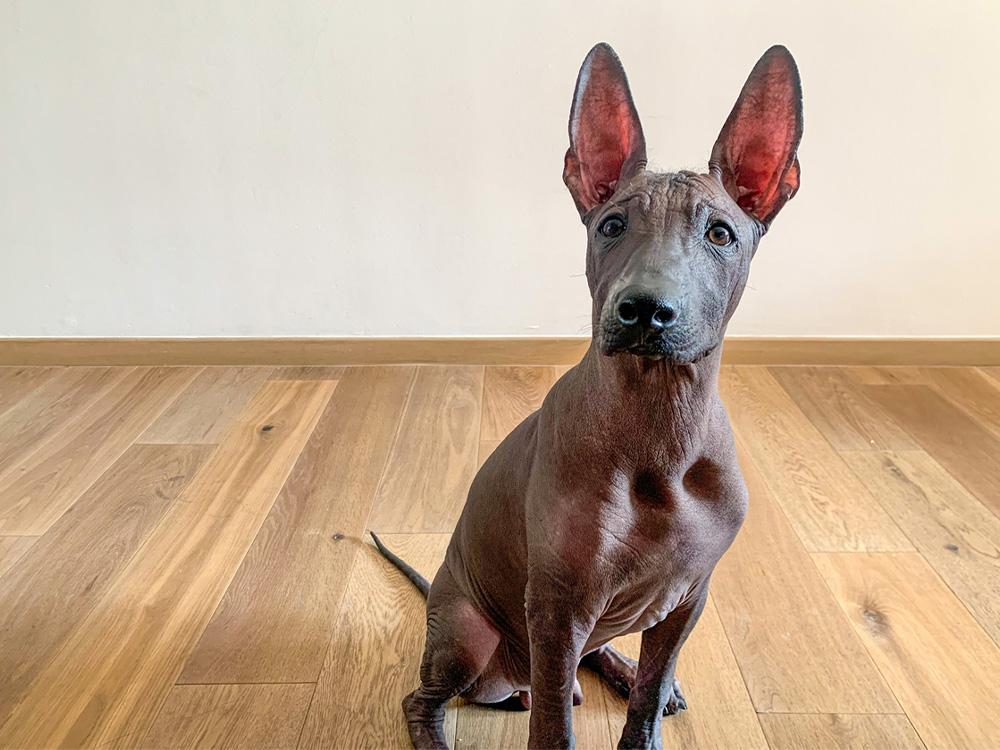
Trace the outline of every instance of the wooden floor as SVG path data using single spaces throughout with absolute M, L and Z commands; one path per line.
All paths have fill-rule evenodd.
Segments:
M 348 368 L 0 368 L 0 747 L 406 747 L 398 700 L 415 685 L 423 636 L 422 599 L 364 540 L 365 528 L 375 529 L 428 576 L 435 571 L 477 465 L 521 418 L 537 406 L 561 367 L 388 366 Z M 998 748 L 1000 736 L 1000 368 L 748 367 L 725 367 L 721 378 L 752 496 L 747 524 L 714 575 L 711 599 L 678 667 L 691 710 L 663 722 L 666 745 L 677 748 Z M 456 703 L 448 713 L 448 733 L 455 748 L 524 747 L 528 716 Z M 585 704 L 574 711 L 579 747 L 613 747 L 624 720 L 624 703 L 584 673 Z M 621 645 L 635 654 L 639 642 L 633 635 Z

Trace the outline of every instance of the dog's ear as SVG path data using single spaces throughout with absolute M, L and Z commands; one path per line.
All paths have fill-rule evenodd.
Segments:
M 800 169 L 796 153 L 803 130 L 801 85 L 795 61 L 785 47 L 779 45 L 770 48 L 755 65 L 714 146 L 710 161 L 710 172 L 718 177 L 728 192 L 744 211 L 757 219 L 767 228 L 781 207 L 795 194 L 799 186 Z
M 617 55 L 609 45 L 601 42 L 591 50 L 582 64 L 578 77 L 569 120 L 570 146 L 566 154 L 563 178 L 582 217 L 607 200 L 614 192 L 619 179 L 627 178 L 644 167 L 646 159 L 645 143 L 640 122 L 630 92 L 625 72 Z

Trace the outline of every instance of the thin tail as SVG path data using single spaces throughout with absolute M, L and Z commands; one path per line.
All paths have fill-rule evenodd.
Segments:
M 426 598 L 430 588 L 430 582 L 417 571 L 398 556 L 386 547 L 375 533 L 370 531 L 371 536 L 380 553 L 404 574 Z

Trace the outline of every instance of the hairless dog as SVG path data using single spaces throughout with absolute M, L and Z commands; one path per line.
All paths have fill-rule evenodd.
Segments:
M 443 727 L 445 703 L 452 698 L 530 708 L 529 747 L 573 747 L 571 707 L 580 698 L 575 676 L 580 665 L 593 669 L 629 701 L 620 748 L 660 748 L 660 718 L 687 707 L 675 674 L 678 653 L 705 606 L 710 574 L 742 524 L 748 500 L 726 412 L 717 392 L 722 338 L 747 281 L 751 258 L 775 216 L 798 189 L 800 172 L 796 153 L 802 131 L 801 89 L 795 62 L 784 46 L 771 47 L 755 65 L 711 152 L 708 174 L 655 172 L 647 169 L 644 137 L 622 65 L 610 46 L 600 43 L 589 52 L 579 72 L 569 120 L 570 141 L 563 176 L 588 233 L 586 274 L 592 296 L 593 340 L 584 358 L 552 387 L 540 410 L 527 417 L 495 450 L 474 479 L 444 560 L 431 585 L 375 539 L 379 549 L 427 595 L 427 633 L 418 688 L 402 701 L 410 736 L 416 748 L 447 748 Z M 616 636 L 639 631 L 643 633 L 638 663 L 608 645 Z

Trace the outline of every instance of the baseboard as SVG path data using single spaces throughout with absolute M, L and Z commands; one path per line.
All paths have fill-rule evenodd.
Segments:
M 573 364 L 581 358 L 590 339 L 581 337 L 357 338 L 80 338 L 0 339 L 0 365 L 325 365 L 435 363 L 502 364 Z M 727 337 L 723 359 L 726 364 L 797 365 L 1000 365 L 1000 339 Z
M 988 338 L 887 338 L 819 337 L 815 338 L 795 337 L 735 337 L 727 339 L 724 351 L 724 362 L 731 364 L 790 365 L 959 366 L 981 366 L 1000 365 L 1000 339 Z

